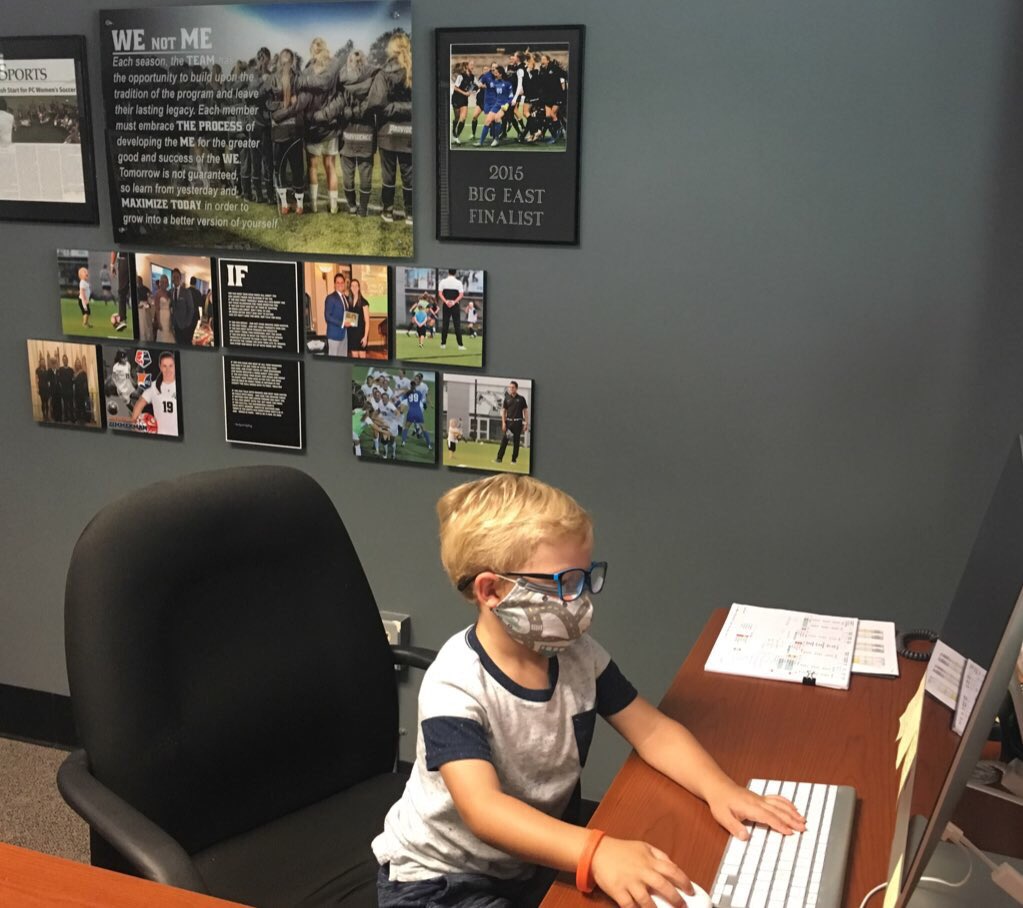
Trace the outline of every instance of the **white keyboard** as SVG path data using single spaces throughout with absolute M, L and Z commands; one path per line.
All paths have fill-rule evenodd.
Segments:
M 786 836 L 762 826 L 746 824 L 752 835 L 745 841 L 730 837 L 710 893 L 716 908 L 840 908 L 856 801 L 855 790 L 850 787 L 789 781 L 754 779 L 746 787 L 761 795 L 780 795 L 791 800 L 806 820 L 806 831 Z

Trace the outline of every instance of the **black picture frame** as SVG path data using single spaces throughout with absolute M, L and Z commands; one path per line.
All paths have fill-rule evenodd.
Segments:
M 82 197 L 70 201 L 42 197 L 44 190 L 37 183 L 36 198 L 0 198 L 0 220 L 19 221 L 35 221 L 95 224 L 99 222 L 87 68 L 85 60 L 85 37 L 76 35 L 55 36 L 0 37 L 0 66 L 11 72 L 17 71 L 17 62 L 43 64 L 50 62 L 64 66 L 27 65 L 21 68 L 25 76 L 17 80 L 24 91 L 12 93 L 8 88 L 15 84 L 11 78 L 0 79 L 0 98 L 15 108 L 10 151 L 6 152 L 3 137 L 6 130 L 0 127 L 0 155 L 5 153 L 27 155 L 30 146 L 63 149 L 66 145 L 80 148 L 82 187 L 66 194 Z M 51 98 L 57 95 L 71 96 L 66 90 L 49 95 L 39 89 L 63 76 L 62 83 L 67 86 L 67 76 L 72 70 L 79 143 L 52 138 L 55 131 L 64 129 L 55 121 L 68 119 L 66 114 L 57 110 L 53 102 L 49 112 L 25 113 L 25 117 L 38 116 L 38 122 L 20 126 L 20 115 L 29 98 Z M 19 129 L 32 129 L 48 139 L 37 143 L 16 141 Z M 17 172 L 0 161 L 0 171 Z M 13 190 L 5 187 L 0 180 L 0 195 Z M 66 135 L 74 136 L 73 124 Z
M 435 31 L 435 58 L 437 149 L 437 239 L 442 240 L 560 245 L 579 245 L 579 156 L 582 113 L 583 58 L 585 27 L 581 25 L 474 28 L 442 28 Z M 515 105 L 517 123 L 503 125 L 501 134 L 494 139 L 485 121 L 491 112 L 496 113 L 504 90 L 500 86 L 488 105 L 491 111 L 481 110 L 480 91 L 466 95 L 466 110 L 478 109 L 489 141 L 471 146 L 455 133 L 458 114 L 453 102 L 452 77 L 454 64 L 472 62 L 474 78 L 492 62 L 508 69 L 512 53 L 529 51 L 531 55 L 544 53 L 557 64 L 535 82 L 539 100 L 558 100 L 558 81 L 561 86 L 560 104 L 551 107 L 557 116 L 531 124 L 537 128 L 522 129 L 525 107 Z M 518 76 L 512 74 L 513 92 L 518 93 Z M 515 63 L 515 69 L 528 67 L 527 63 Z M 505 124 L 506 108 L 499 119 Z

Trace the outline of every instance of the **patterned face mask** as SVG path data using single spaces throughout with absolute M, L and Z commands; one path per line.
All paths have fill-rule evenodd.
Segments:
M 584 593 L 567 603 L 556 595 L 542 590 L 520 578 L 494 610 L 513 639 L 542 655 L 551 656 L 570 646 L 586 632 L 591 623 L 593 607 L 590 594 Z

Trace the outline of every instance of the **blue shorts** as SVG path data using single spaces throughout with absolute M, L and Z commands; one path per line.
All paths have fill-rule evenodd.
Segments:
M 456 873 L 421 881 L 401 882 L 389 880 L 389 865 L 384 864 L 378 874 L 378 908 L 525 908 L 539 904 L 553 880 L 554 872 L 541 869 L 530 878 L 523 880 L 503 880 L 481 874 L 467 873 Z

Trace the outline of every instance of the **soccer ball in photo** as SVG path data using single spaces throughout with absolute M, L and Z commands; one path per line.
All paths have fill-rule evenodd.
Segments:
M 118 331 L 124 330 L 127 324 L 118 313 L 113 313 L 110 318 L 110 322 L 114 329 Z

